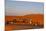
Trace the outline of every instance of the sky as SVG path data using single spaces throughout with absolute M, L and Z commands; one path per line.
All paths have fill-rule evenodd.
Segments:
M 5 10 L 6 16 L 21 16 L 31 14 L 38 14 L 36 13 L 40 14 L 43 14 L 44 12 L 43 13 L 44 9 L 44 4 L 41 2 L 32 2 L 20 1 L 16 1 L 6 0 L 5 3 L 6 1 L 5 5 L 6 11 Z

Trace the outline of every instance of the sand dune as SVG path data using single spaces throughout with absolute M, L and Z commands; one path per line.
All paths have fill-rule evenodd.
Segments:
M 43 24 L 44 22 L 44 18 L 43 14 L 29 14 L 31 15 L 19 16 L 5 16 L 5 20 L 8 21 L 13 21 L 13 19 L 18 18 L 28 18 L 32 19 L 33 23 L 36 22 L 34 23 Z
M 15 18 L 29 18 L 29 19 L 32 19 L 32 24 L 37 24 L 38 23 L 38 25 L 44 25 L 44 15 L 43 14 L 30 14 L 30 15 L 25 15 L 25 16 L 5 16 L 5 21 L 13 21 L 13 19 L 15 19 Z M 16 25 L 6 25 L 6 30 L 8 31 L 8 30 L 13 30 L 13 29 L 20 29 L 20 28 L 16 28 Z M 26 27 L 24 26 L 24 27 Z M 32 27 L 30 26 L 30 27 Z M 30 21 L 29 21 L 30 22 Z M 18 26 L 17 26 L 18 27 Z M 29 26 L 28 26 L 29 27 Z M 21 28 L 22 28 L 22 27 Z

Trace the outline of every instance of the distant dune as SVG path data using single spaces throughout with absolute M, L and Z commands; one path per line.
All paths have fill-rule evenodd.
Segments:
M 33 23 L 31 24 L 34 24 L 34 22 L 39 24 L 40 25 L 44 24 L 44 15 L 42 14 L 28 14 L 30 15 L 18 16 L 5 16 L 5 20 L 7 21 L 11 21 L 16 18 L 28 18 L 32 19 Z

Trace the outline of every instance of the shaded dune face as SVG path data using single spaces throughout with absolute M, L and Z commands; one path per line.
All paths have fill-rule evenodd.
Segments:
M 42 14 L 31 14 L 31 15 L 19 16 L 5 16 L 5 20 L 8 21 L 13 21 L 13 19 L 18 18 L 28 18 L 32 19 L 32 24 L 34 24 L 39 23 L 37 24 L 42 25 L 44 22 L 44 15 Z

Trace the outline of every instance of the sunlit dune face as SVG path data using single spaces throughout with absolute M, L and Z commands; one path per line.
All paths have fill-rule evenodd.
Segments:
M 37 21 L 36 22 L 38 21 L 41 25 L 42 24 L 44 19 L 42 18 L 44 18 L 43 15 L 37 15 L 39 14 L 35 15 L 37 14 L 33 15 L 25 16 L 8 16 L 4 17 L 7 19 L 4 20 L 8 21 L 12 21 L 17 18 L 28 18 L 32 19 L 33 22 Z
M 16 18 L 28 18 L 32 19 L 32 23 L 31 21 L 32 25 L 34 24 L 37 25 L 38 22 L 38 25 L 43 25 L 44 23 L 43 19 L 44 21 L 43 17 L 44 19 L 43 14 L 32 14 L 32 15 L 20 16 L 5 16 L 5 21 L 12 21 Z M 12 25 L 6 25 L 6 30 L 12 30 L 16 28 L 16 26 Z M 30 24 L 30 21 L 29 22 Z M 21 23 L 21 22 L 20 21 L 20 23 Z

